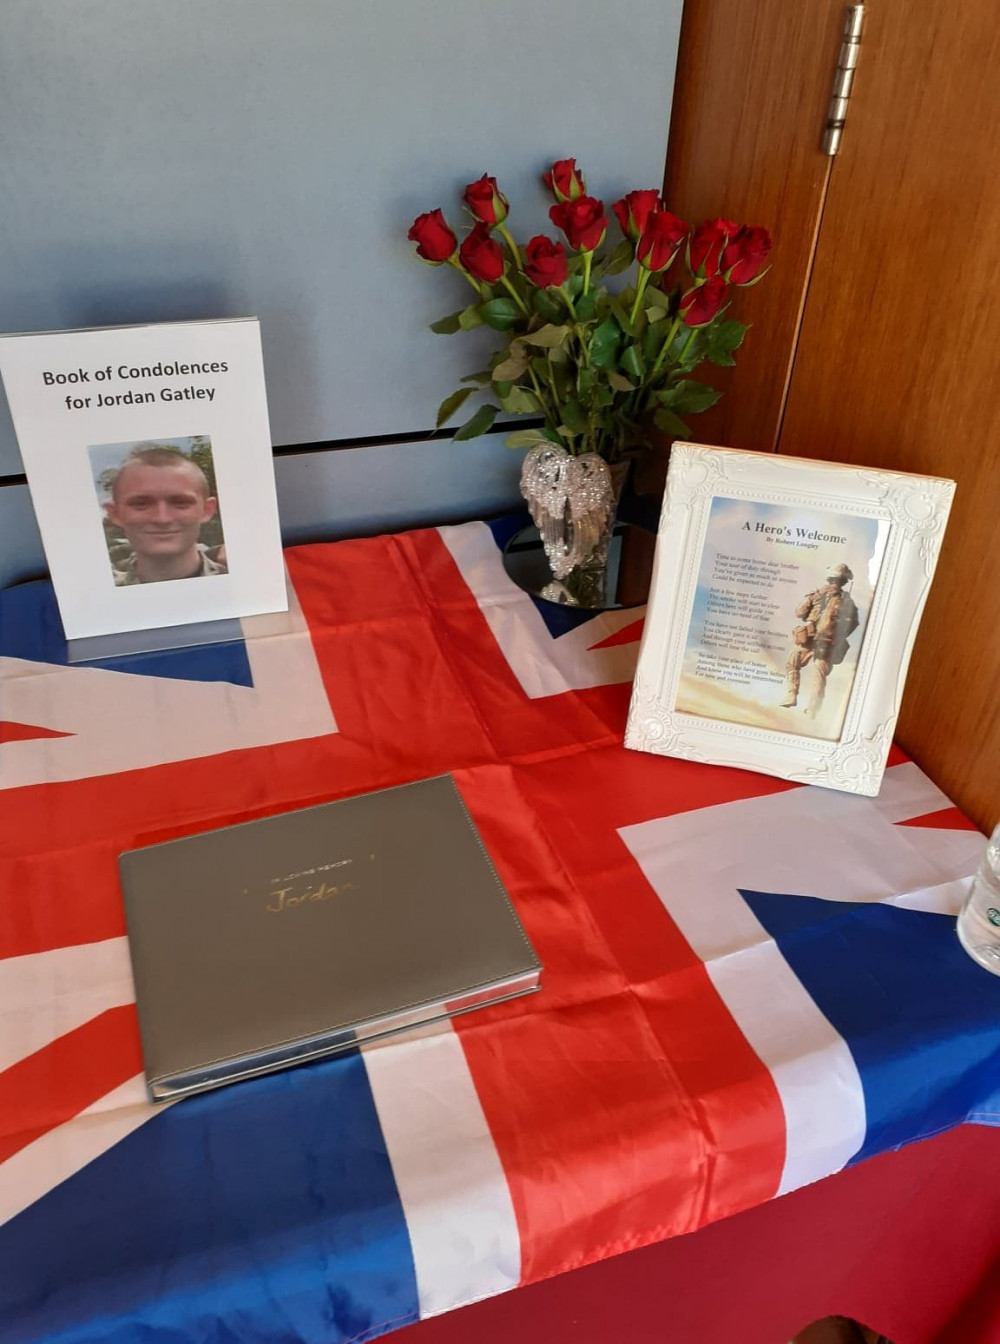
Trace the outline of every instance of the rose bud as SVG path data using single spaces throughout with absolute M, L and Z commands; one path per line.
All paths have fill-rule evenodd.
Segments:
M 772 246 L 770 236 L 767 229 L 743 225 L 723 250 L 720 268 L 728 282 L 736 286 L 746 286 L 761 278 Z
M 659 205 L 659 192 L 655 190 L 637 190 L 629 193 L 621 199 L 613 203 L 612 208 L 625 235 L 634 243 L 638 241 L 650 215 Z
M 543 175 L 543 180 L 558 202 L 574 201 L 586 194 L 586 182 L 582 173 L 577 169 L 575 157 L 554 162 L 550 171 Z
M 693 275 L 699 278 L 718 274 L 721 255 L 729 240 L 738 232 L 739 224 L 720 218 L 698 224 L 692 236 L 688 251 L 688 265 Z
M 571 248 L 577 251 L 592 252 L 601 244 L 606 234 L 608 222 L 602 201 L 583 195 L 574 200 L 561 202 L 551 207 L 549 214 L 553 223 L 564 232 Z
M 439 265 L 451 259 L 458 248 L 458 240 L 445 220 L 440 208 L 417 217 L 407 234 L 408 239 L 417 243 L 417 253 L 420 258 L 430 264 Z
M 491 238 L 490 225 L 480 221 L 472 228 L 459 249 L 459 258 L 466 271 L 475 279 L 492 284 L 499 280 L 504 271 L 504 258 L 501 246 Z
M 561 243 L 553 241 L 542 234 L 531 239 L 527 244 L 525 250 L 525 273 L 530 281 L 540 288 L 561 286 L 567 278 L 567 262 L 565 249 Z
M 639 264 L 647 270 L 653 272 L 663 271 L 672 263 L 683 240 L 689 232 L 689 225 L 667 210 L 653 210 L 647 219 L 636 249 L 636 258 Z
M 484 174 L 481 178 L 467 186 L 463 194 L 463 200 L 476 220 L 492 225 L 498 225 L 505 221 L 509 212 L 509 200 L 499 191 L 495 177 Z
M 697 287 L 689 291 L 681 298 L 679 307 L 685 324 L 689 327 L 695 328 L 705 326 L 713 320 L 724 304 L 727 286 L 721 276 L 713 276 Z

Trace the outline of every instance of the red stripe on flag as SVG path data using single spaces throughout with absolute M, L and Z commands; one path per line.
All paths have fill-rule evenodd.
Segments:
M 715 991 L 704 966 L 688 946 L 614 831 L 616 826 L 683 809 L 788 786 L 756 777 L 610 749 L 518 767 L 509 786 L 480 772 L 460 775 L 461 788 L 543 963 L 543 991 L 515 1015 L 497 1010 L 455 1021 L 508 1179 L 521 1234 L 523 1281 L 533 1281 L 654 1238 L 685 1232 L 774 1196 L 784 1161 L 784 1119 L 774 1083 Z M 635 1228 L 656 1229 L 647 1238 L 636 1238 Z
M 615 633 L 588 647 L 591 651 L 634 643 L 640 640 L 643 631 L 645 616 L 623 627 Z
M 137 1020 L 133 1004 L 104 1011 L 103 1013 L 0 1073 L 0 1116 L 4 1117 L 4 1131 L 0 1133 L 0 1163 L 45 1133 L 73 1117 L 143 1070 Z
M 0 743 L 72 736 L 71 734 L 43 727 L 4 720 L 0 720 Z
M 510 1186 L 521 1235 L 523 1278 L 530 1281 L 573 1267 L 583 1259 L 636 1245 L 634 1227 L 656 1228 L 656 1236 L 685 1231 L 770 1197 L 777 1189 L 784 1158 L 784 1118 L 773 1082 L 713 988 L 705 968 L 680 934 L 615 832 L 618 827 L 685 810 L 785 790 L 794 786 L 764 776 L 627 752 L 621 745 L 630 686 L 599 687 L 529 702 L 518 684 L 452 558 L 431 534 L 405 537 L 446 637 L 451 663 L 501 755 L 513 763 L 509 769 L 458 771 L 459 784 L 544 965 L 543 992 L 520 1005 L 473 1014 L 456 1022 Z
M 911 827 L 952 830 L 975 831 L 980 829 L 962 813 L 957 807 L 951 806 L 919 817 L 897 821 L 897 825 Z

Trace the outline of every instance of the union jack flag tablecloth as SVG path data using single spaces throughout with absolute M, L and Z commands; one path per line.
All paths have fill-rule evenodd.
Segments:
M 242 644 L 68 668 L 49 586 L 30 584 L 4 592 L 0 609 L 0 890 L 0 1339 L 6 1344 L 267 1341 L 360 1344 L 420 1318 L 720 1219 L 878 1153 L 968 1120 L 995 1121 L 1000 1106 L 1000 984 L 961 953 L 953 922 L 983 840 L 921 771 L 896 752 L 877 800 L 788 785 L 764 776 L 628 752 L 620 746 L 641 624 L 636 611 L 587 615 L 539 607 L 504 576 L 497 527 L 472 524 L 288 551 L 291 615 L 246 620 Z M 542 993 L 346 1056 L 156 1108 L 146 1102 L 116 863 L 123 849 L 452 770 L 546 970 Z

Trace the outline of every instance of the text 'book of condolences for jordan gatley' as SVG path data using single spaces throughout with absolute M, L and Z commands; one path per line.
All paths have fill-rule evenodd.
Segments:
M 453 779 L 448 775 L 249 822 L 123 853 L 120 865 L 148 1089 L 153 1100 L 172 1099 L 337 1053 L 385 1036 L 537 990 L 541 968 Z
M 259 324 L 255 317 L 0 336 L 0 365 L 66 637 L 73 641 L 216 622 L 287 610 L 288 602 L 281 546 Z

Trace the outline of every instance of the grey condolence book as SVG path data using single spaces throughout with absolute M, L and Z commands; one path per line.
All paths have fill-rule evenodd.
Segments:
M 148 1089 L 153 1101 L 169 1100 L 332 1054 L 399 1031 L 537 990 L 541 968 L 451 776 L 443 776 L 129 851 L 119 857 Z

